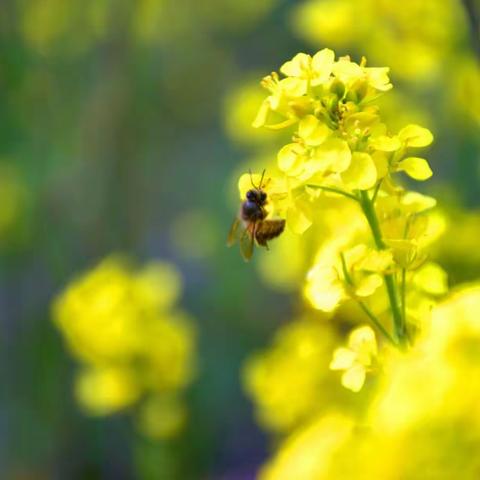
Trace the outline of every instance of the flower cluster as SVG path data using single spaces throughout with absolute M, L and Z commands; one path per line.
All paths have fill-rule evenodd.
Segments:
M 440 71 L 446 56 L 454 50 L 459 39 L 464 38 L 467 32 L 461 4 L 453 0 L 409 0 L 403 3 L 392 0 L 307 0 L 296 5 L 293 19 L 294 27 L 298 35 L 315 45 L 329 44 L 341 48 L 358 45 L 377 62 L 388 62 L 394 69 L 396 74 L 408 79 L 419 81 L 427 81 Z M 428 17 L 428 22 L 423 21 Z
M 478 126 L 480 94 L 477 87 L 480 75 L 480 66 L 474 53 L 476 47 L 470 48 L 468 3 L 451 0 L 410 0 L 403 2 L 392 0 L 306 0 L 295 4 L 292 11 L 292 25 L 296 34 L 315 48 L 326 44 L 346 50 L 355 49 L 364 52 L 369 59 L 380 64 L 387 63 L 391 66 L 394 76 L 404 82 L 403 87 L 408 93 L 405 97 L 422 102 L 425 97 L 424 86 L 434 81 L 441 92 L 444 111 L 474 122 L 474 126 Z M 405 110 L 405 102 L 398 105 L 398 115 L 402 116 Z M 475 12 L 470 22 L 476 23 Z M 430 109 L 424 104 L 425 111 Z M 454 69 L 455 76 L 450 75 Z
M 351 332 L 348 343 L 348 347 L 341 347 L 336 349 L 332 360 L 330 364 L 330 369 L 335 370 L 345 370 L 342 379 L 342 384 L 353 391 L 358 392 L 363 386 L 368 369 L 371 368 L 377 353 L 377 348 L 375 334 L 373 330 L 368 326 L 362 326 Z
M 434 293 L 422 291 L 421 270 L 426 260 L 425 247 L 437 238 L 443 227 L 431 213 L 436 204 L 435 199 L 404 189 L 400 172 L 415 180 L 426 180 L 433 174 L 427 160 L 417 155 L 420 148 L 431 145 L 433 137 L 429 130 L 414 124 L 406 125 L 394 134 L 383 121 L 376 99 L 392 88 L 388 75 L 388 68 L 367 67 L 365 58 L 358 65 L 347 56 L 336 59 L 333 51 L 325 48 L 312 56 L 301 52 L 261 82 L 269 92 L 252 125 L 277 130 L 287 130 L 292 140 L 278 150 L 277 167 L 271 170 L 263 187 L 268 194 L 268 215 L 285 217 L 289 230 L 301 235 L 318 221 L 318 213 L 327 208 L 335 210 L 334 199 L 344 198 L 357 206 L 348 211 L 348 216 L 336 219 L 336 224 L 319 245 L 316 257 L 308 272 L 304 290 L 305 296 L 315 308 L 329 312 L 335 311 L 342 303 L 352 300 L 359 305 L 379 333 L 393 344 L 404 346 L 421 326 L 421 315 L 416 310 L 419 306 L 431 308 L 433 296 L 445 293 L 445 287 Z M 250 174 L 243 174 L 238 182 L 242 199 L 251 185 Z M 436 274 L 440 283 L 445 275 L 438 266 L 432 265 L 429 276 Z M 415 308 L 411 308 L 407 300 L 416 295 Z M 260 182 L 260 175 L 254 175 L 254 182 Z
M 332 191 L 339 190 L 348 195 L 357 190 L 369 190 L 384 181 L 382 192 L 394 189 L 391 180 L 394 172 L 404 172 L 416 180 L 426 180 L 432 173 L 427 161 L 417 155 L 417 149 L 429 145 L 433 138 L 428 130 L 416 125 L 407 125 L 395 135 L 390 135 L 374 103 L 378 95 L 393 88 L 388 78 L 388 68 L 368 68 L 365 59 L 358 65 L 345 56 L 335 61 L 332 50 L 324 49 L 312 57 L 300 53 L 280 68 L 285 77 L 281 79 L 275 72 L 262 81 L 271 94 L 265 99 L 254 122 L 254 126 L 280 129 L 294 126 L 293 142 L 287 144 L 278 152 L 277 165 L 284 177 L 270 182 L 268 189 L 275 207 L 280 214 L 284 213 L 291 228 L 298 233 L 305 231 L 312 224 L 310 200 L 318 194 L 316 187 Z M 248 186 L 248 176 L 240 181 L 241 194 Z
M 276 334 L 272 344 L 269 348 L 251 357 L 246 364 L 243 373 L 245 389 L 255 402 L 257 419 L 263 427 L 273 432 L 282 434 L 290 432 L 333 404 L 347 408 L 355 399 L 350 398 L 345 390 L 339 386 L 334 373 L 328 370 L 331 353 L 339 338 L 329 325 L 320 323 L 316 318 L 305 316 L 281 328 Z
M 458 249 L 472 250 L 478 227 L 478 216 L 437 211 L 435 198 L 407 189 L 416 181 L 427 180 L 433 174 L 429 164 L 418 152 L 433 142 L 431 131 L 416 124 L 401 125 L 394 133 L 385 123 L 379 97 L 392 89 L 386 68 L 368 68 L 364 59 L 358 64 L 345 57 L 338 59 L 326 48 L 314 55 L 299 54 L 261 82 L 269 93 L 261 105 L 253 126 L 281 133 L 275 165 L 269 164 L 262 187 L 267 194 L 267 216 L 286 218 L 287 231 L 264 257 L 272 258 L 271 276 L 280 264 L 295 265 L 292 276 L 312 311 L 280 329 L 270 347 L 251 358 L 246 364 L 244 380 L 248 394 L 252 397 L 259 424 L 281 437 L 274 457 L 259 471 L 261 480 L 372 478 L 457 478 L 475 479 L 478 473 L 475 399 L 480 390 L 476 376 L 478 332 L 475 321 L 480 311 L 479 285 L 465 287 L 448 297 L 449 281 L 447 274 L 433 258 L 459 265 Z M 243 173 L 237 182 L 242 199 L 251 186 L 251 176 Z M 478 279 L 477 258 L 473 251 L 469 259 L 470 279 Z M 438 241 L 448 229 L 457 233 L 444 241 Z M 448 217 L 457 219 L 455 225 L 448 226 Z M 253 182 L 258 185 L 261 175 L 253 175 Z M 299 271 L 305 274 L 299 283 Z
M 480 308 L 480 286 L 477 284 L 463 288 L 434 308 L 431 321 L 419 337 L 414 348 L 400 357 L 392 352 L 384 363 L 382 379 L 365 415 L 359 420 L 339 412 L 323 412 L 290 435 L 281 445 L 273 459 L 265 465 L 258 477 L 263 480 L 287 480 L 299 478 L 326 479 L 332 480 L 350 478 L 414 479 L 419 478 L 446 479 L 461 477 L 470 480 L 477 478 L 479 465 L 477 454 L 480 441 L 478 424 L 479 360 L 480 329 L 478 323 Z
M 75 392 L 80 405 L 89 413 L 95 415 L 107 415 L 135 406 L 139 406 L 137 419 L 141 430 L 152 436 L 163 436 L 172 434 L 181 426 L 185 412 L 181 404 L 180 393 L 193 377 L 194 332 L 188 317 L 173 306 L 181 289 L 181 280 L 176 270 L 166 263 L 152 262 L 136 271 L 121 257 L 110 257 L 103 261 L 95 268 L 73 281 L 55 301 L 53 311 L 54 320 L 74 357 L 82 364 L 76 380 Z

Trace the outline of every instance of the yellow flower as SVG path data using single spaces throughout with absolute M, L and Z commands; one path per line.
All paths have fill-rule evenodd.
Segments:
M 344 284 L 340 276 L 340 265 L 338 260 L 331 262 L 319 262 L 308 272 L 307 281 L 305 288 L 305 294 L 312 304 L 313 307 L 326 312 L 334 311 L 338 306 L 347 296 L 345 290 Z
M 330 369 L 335 370 L 344 370 L 342 377 L 342 385 L 346 388 L 356 392 L 360 391 L 365 381 L 367 371 L 371 368 L 374 358 L 377 354 L 377 348 L 374 330 L 367 326 L 359 327 L 352 331 L 349 337 L 347 348 L 343 347 L 336 349 L 330 364 Z
M 432 295 L 443 295 L 447 293 L 448 289 L 448 280 L 447 273 L 438 265 L 432 262 L 428 262 L 415 272 L 413 279 L 413 284 L 418 288 Z
M 323 182 L 331 176 L 337 173 L 345 172 L 351 164 L 352 154 L 347 142 L 339 138 L 329 138 L 315 148 L 307 148 L 301 144 L 297 143 L 286 144 L 278 153 L 278 163 L 279 169 L 299 182 L 305 183 L 314 177 L 314 183 Z
M 283 120 L 277 126 L 294 125 L 291 140 L 280 149 L 277 155 L 278 170 L 263 187 L 268 197 L 267 213 L 285 218 L 288 229 L 301 234 L 311 227 L 321 206 L 321 198 L 330 195 L 350 199 L 360 208 L 358 213 L 368 228 L 361 233 L 326 241 L 307 275 L 304 294 L 315 308 L 331 313 L 345 300 L 354 299 L 380 330 L 383 323 L 370 310 L 371 298 L 384 283 L 389 306 L 378 303 L 379 316 L 390 310 L 399 342 L 406 342 L 406 323 L 414 317 L 411 308 L 406 306 L 406 298 L 419 293 L 420 289 L 400 289 L 399 282 L 413 279 L 407 271 L 418 269 L 426 259 L 424 248 L 438 232 L 429 219 L 429 211 L 436 202 L 413 192 L 408 192 L 396 184 L 394 174 L 403 171 L 416 180 L 425 180 L 433 174 L 426 159 L 415 156 L 415 149 L 428 146 L 434 139 L 429 130 L 414 124 L 408 124 L 395 135 L 391 134 L 381 118 L 378 106 L 374 102 L 380 94 L 392 89 L 387 68 L 367 67 L 365 57 L 357 64 L 347 56 L 335 60 L 332 50 L 322 50 L 313 57 L 301 52 L 279 69 L 287 78 L 280 80 L 279 74 L 273 74 L 265 85 L 272 93 L 263 104 L 265 111 L 278 113 Z M 244 199 L 247 176 L 240 179 L 240 192 Z M 426 294 L 420 304 L 425 305 L 432 300 Z M 366 260 L 376 257 L 370 266 Z M 390 333 L 382 330 L 388 338 Z
M 276 333 L 272 344 L 269 348 L 250 357 L 244 367 L 243 378 L 246 390 L 255 402 L 256 415 L 262 427 L 279 432 L 288 431 L 311 416 L 327 403 L 329 398 L 333 398 L 332 380 L 325 369 L 319 369 L 317 366 L 328 363 L 328 356 L 334 343 L 334 336 L 327 326 L 314 319 L 297 319 L 283 327 Z
M 409 175 L 412 178 L 416 180 L 426 180 L 431 177 L 433 173 L 428 163 L 425 159 L 417 157 L 409 157 L 402 160 L 399 164 L 396 170 L 399 171 L 403 171 Z
M 302 95 L 306 93 L 309 86 L 316 86 L 324 84 L 329 81 L 334 63 L 335 53 L 329 49 L 323 49 L 315 54 L 313 57 L 304 53 L 299 53 L 291 60 L 283 64 L 280 70 L 283 74 L 294 79 L 298 90 Z
M 193 361 L 195 337 L 193 327 L 184 314 L 174 308 L 181 289 L 181 280 L 179 274 L 171 265 L 161 262 L 151 262 L 142 268 L 135 269 L 120 257 L 113 256 L 105 260 L 93 269 L 74 280 L 56 300 L 53 307 L 54 320 L 72 353 L 82 364 L 82 370 L 77 379 L 75 391 L 78 402 L 89 413 L 96 415 L 108 415 L 138 404 L 142 405 L 142 399 L 147 393 L 161 399 L 179 393 L 193 378 Z M 157 424 L 156 431 L 161 430 Z
M 117 412 L 126 408 L 134 404 L 138 399 L 141 392 L 141 388 L 131 370 L 123 367 L 112 367 L 96 367 L 83 370 L 78 376 L 76 380 L 75 387 L 76 396 L 80 404 L 89 414 L 102 416 Z
M 358 152 L 354 152 L 348 169 L 342 172 L 341 173 L 341 179 L 344 187 L 349 191 L 358 190 L 367 190 L 375 186 L 378 177 L 377 168 L 373 159 L 368 153 Z
M 383 283 L 381 275 L 390 269 L 393 264 L 392 253 L 387 250 L 379 251 L 369 248 L 363 244 L 358 245 L 350 249 L 345 249 L 340 241 L 333 241 L 323 246 L 318 254 L 316 263 L 308 273 L 305 289 L 305 294 L 315 308 L 328 312 L 335 310 L 342 301 L 351 298 L 363 298 L 371 296 Z
M 349 56 L 345 57 L 341 57 L 333 66 L 333 74 L 338 79 L 349 89 L 361 88 L 363 83 L 364 83 L 374 90 L 383 91 L 389 91 L 392 87 L 388 76 L 389 68 L 385 67 L 379 68 L 367 68 L 362 65 L 357 64 L 351 61 Z
M 274 72 L 269 76 L 265 77 L 262 82 L 262 86 L 270 91 L 271 95 L 266 98 L 263 102 L 252 125 L 255 129 L 264 126 L 271 129 L 281 129 L 291 125 L 297 122 L 300 116 L 311 109 L 310 99 L 304 96 L 302 87 L 294 79 L 288 78 L 280 80 L 279 76 Z M 272 115 L 273 117 L 273 123 L 266 123 Z
M 480 339 L 480 328 L 478 320 L 480 311 L 480 288 L 477 283 L 460 289 L 433 309 L 431 321 L 425 327 L 412 351 L 400 358 L 394 356 L 387 364 L 385 378 L 377 399 L 371 407 L 371 418 L 374 428 L 378 431 L 399 434 L 403 432 L 413 432 L 422 425 L 447 425 L 455 419 L 462 419 L 462 425 L 468 425 L 468 432 L 478 431 L 479 419 L 478 396 L 480 389 L 478 362 L 479 358 L 478 347 Z
M 385 241 L 390 248 L 397 264 L 403 268 L 412 269 L 418 268 L 425 260 L 424 249 L 436 239 L 441 232 L 431 228 L 429 212 L 436 206 L 436 199 L 418 193 L 401 191 L 395 195 L 379 195 L 377 202 L 377 211 Z
M 346 416 L 334 413 L 330 413 L 317 419 L 295 432 L 281 444 L 279 450 L 273 459 L 263 467 L 259 475 L 259 480 L 310 480 L 328 478 L 328 472 L 336 457 L 335 455 L 352 434 L 354 426 L 353 421 Z
M 433 140 L 433 134 L 427 129 L 413 124 L 407 126 L 400 130 L 398 136 L 403 143 L 405 147 L 413 147 L 417 148 L 429 146 Z

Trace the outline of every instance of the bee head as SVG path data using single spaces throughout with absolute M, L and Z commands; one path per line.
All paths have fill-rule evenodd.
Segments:
M 267 196 L 267 195 L 263 190 L 257 189 L 252 189 L 248 191 L 247 192 L 246 196 L 247 200 L 252 201 L 259 204 L 264 204 L 266 200 Z

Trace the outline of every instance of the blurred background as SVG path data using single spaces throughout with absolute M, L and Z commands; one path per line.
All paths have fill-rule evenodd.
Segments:
M 3 385 L 0 391 L 0 462 L 4 479 L 250 479 L 268 456 L 271 443 L 256 423 L 252 406 L 242 389 L 242 368 L 248 356 L 269 343 L 274 331 L 304 310 L 295 294 L 304 275 L 305 260 L 295 249 L 280 266 L 277 253 L 258 252 L 252 263 L 244 264 L 237 249 L 227 249 L 224 241 L 239 204 L 236 179 L 249 168 L 260 170 L 275 157 L 280 140 L 276 134 L 252 129 L 250 125 L 264 96 L 258 81 L 300 50 L 311 54 L 325 46 L 358 60 L 365 54 L 370 66 L 390 66 L 394 90 L 381 101 L 393 130 L 413 121 L 432 129 L 437 140 L 428 157 L 436 176 L 422 189 L 439 197 L 441 205 L 460 230 L 436 247 L 435 254 L 450 272 L 452 284 L 478 278 L 480 259 L 477 242 L 480 223 L 480 77 L 479 2 L 468 0 L 348 0 L 2 0 L 0 8 L 0 352 Z M 84 359 L 72 346 L 66 325 L 82 309 L 93 308 L 87 293 L 73 309 L 58 307 L 75 278 L 91 273 L 105 259 L 121 255 L 134 265 L 120 275 L 133 276 L 130 270 L 166 261 L 181 285 L 168 307 L 186 312 L 192 333 L 187 353 L 190 372 L 172 388 L 181 392 L 185 418 L 177 432 L 151 435 L 132 420 L 133 400 L 94 414 L 81 406 L 77 374 Z M 95 310 L 88 310 L 86 344 L 109 332 L 95 327 Z M 154 286 L 160 293 L 171 287 L 172 277 L 164 277 Z M 470 259 L 456 254 L 470 249 Z M 85 362 L 98 366 L 97 358 Z

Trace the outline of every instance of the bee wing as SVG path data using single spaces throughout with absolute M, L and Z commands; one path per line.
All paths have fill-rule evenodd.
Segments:
M 232 223 L 232 224 L 227 237 L 227 246 L 232 246 L 238 239 L 240 234 L 241 226 L 241 222 L 240 220 L 237 216 Z
M 242 256 L 246 262 L 252 258 L 254 249 L 255 233 L 257 224 L 256 222 L 251 225 L 251 233 L 249 229 L 245 229 L 240 239 L 240 249 Z

